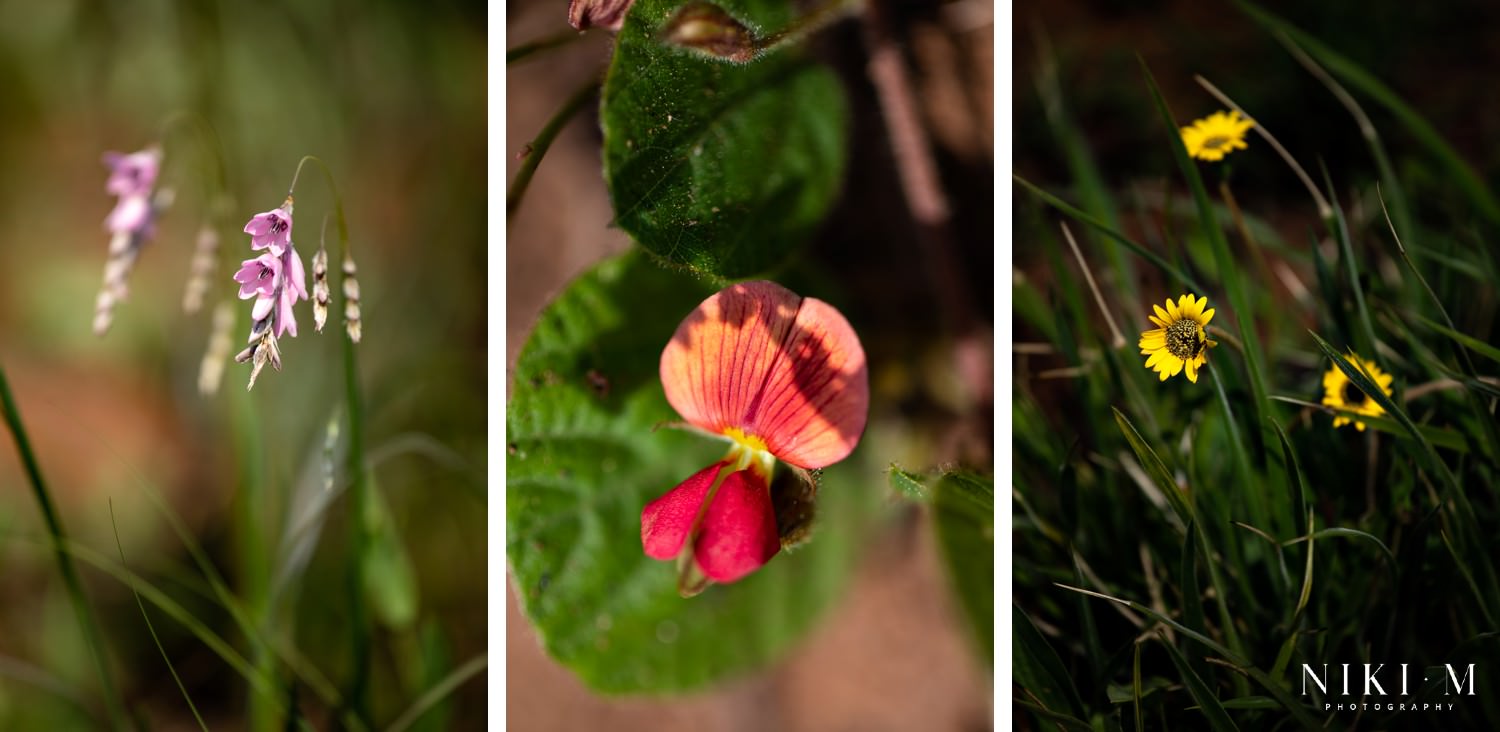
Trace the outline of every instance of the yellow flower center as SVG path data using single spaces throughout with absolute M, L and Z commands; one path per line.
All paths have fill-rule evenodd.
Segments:
M 1183 360 L 1189 360 L 1199 355 L 1206 345 L 1206 339 L 1202 334 L 1197 321 L 1190 319 L 1179 319 L 1169 324 L 1165 330 L 1166 349 L 1173 355 Z
M 726 428 L 722 434 L 731 440 L 731 446 L 725 458 L 731 463 L 730 470 L 735 471 L 748 468 L 756 472 L 769 484 L 776 460 L 775 456 L 768 451 L 768 446 L 762 438 L 748 434 L 738 428 Z
M 731 439 L 737 445 L 750 450 L 764 452 L 768 450 L 767 445 L 763 439 L 755 436 L 746 434 L 744 431 L 738 428 L 727 428 L 723 434 Z

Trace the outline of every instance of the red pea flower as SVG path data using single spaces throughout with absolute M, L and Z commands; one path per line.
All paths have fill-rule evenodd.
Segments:
M 845 459 L 858 443 L 866 423 L 869 398 L 866 359 L 857 335 L 839 311 L 819 300 L 801 297 L 775 283 L 761 281 L 733 285 L 708 298 L 683 320 L 661 355 L 660 374 L 667 400 L 691 426 L 731 442 L 726 458 L 696 473 L 642 509 L 642 548 L 653 559 L 679 561 L 679 591 L 686 596 L 702 590 L 707 580 L 722 583 L 734 582 L 763 565 L 782 548 L 769 487 L 777 460 L 804 470 L 818 469 Z

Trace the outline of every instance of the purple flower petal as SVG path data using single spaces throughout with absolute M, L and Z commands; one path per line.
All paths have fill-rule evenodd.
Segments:
M 144 150 L 130 154 L 107 152 L 103 157 L 104 164 L 111 168 L 111 174 L 106 184 L 106 191 L 115 196 L 145 196 L 150 192 L 156 181 L 159 171 L 162 154 L 158 148 L 149 147 Z
M 293 246 L 289 246 L 282 257 L 283 271 L 287 273 L 288 282 L 293 290 L 295 298 L 308 299 L 308 293 L 306 289 L 306 279 L 304 267 L 299 255 Z
M 288 208 L 284 206 L 274 210 L 255 215 L 244 227 L 244 232 L 252 236 L 252 250 L 270 248 L 275 255 L 281 255 L 291 241 L 292 217 Z
M 245 299 L 256 296 L 267 298 L 274 296 L 276 275 L 281 271 L 281 261 L 269 254 L 242 261 L 242 267 L 232 278 L 241 284 L 238 297 Z

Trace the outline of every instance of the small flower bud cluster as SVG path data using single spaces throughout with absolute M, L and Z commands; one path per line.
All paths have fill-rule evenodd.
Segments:
M 353 343 L 359 343 L 362 336 L 361 311 L 360 304 L 360 289 L 356 274 L 357 269 L 354 260 L 346 249 L 342 265 L 343 277 L 342 288 L 345 299 L 344 315 L 347 335 Z
M 313 259 L 313 317 L 316 331 L 321 333 L 326 323 L 330 298 L 330 291 L 327 278 L 327 256 L 326 247 L 321 246 Z
M 215 307 L 208 345 L 200 365 L 198 384 L 199 393 L 204 396 L 210 396 L 217 393 L 232 344 L 230 332 L 235 319 L 229 301 L 222 301 Z
M 201 309 L 204 297 L 209 287 L 209 281 L 217 263 L 217 252 L 219 244 L 219 235 L 211 224 L 205 223 L 200 229 L 196 238 L 195 249 L 191 262 L 189 277 L 184 294 L 183 303 L 184 312 L 192 314 Z
M 105 187 L 108 193 L 118 196 L 116 206 L 105 219 L 105 227 L 111 234 L 109 252 L 100 293 L 97 298 L 93 329 L 97 335 L 103 336 L 111 326 L 114 307 L 126 298 L 128 292 L 126 280 L 143 246 L 154 234 L 154 222 L 161 212 L 171 204 L 174 195 L 170 189 L 155 190 L 162 157 L 161 149 L 154 145 L 133 154 L 105 153 L 104 162 L 112 171 Z

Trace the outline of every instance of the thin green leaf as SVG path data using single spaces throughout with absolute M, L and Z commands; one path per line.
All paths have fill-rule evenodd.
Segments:
M 1112 238 L 1155 265 L 1178 282 L 1192 290 L 1200 292 L 1206 291 L 1198 282 L 1162 257 L 1115 230 L 1100 220 L 1054 196 L 1016 174 L 1012 174 L 1012 179 L 1044 202 L 1080 222 Z
M 911 500 L 919 502 L 926 502 L 929 498 L 929 491 L 923 483 L 921 476 L 904 470 L 895 463 L 891 463 L 887 471 L 887 475 L 889 484 L 893 490 Z
M 387 732 L 401 732 L 409 727 L 425 713 L 459 688 L 463 683 L 487 669 L 487 655 L 482 654 L 457 667 L 446 677 L 425 692 L 387 728 Z
M 1419 314 L 1412 313 L 1413 317 L 1421 324 L 1431 330 L 1448 337 L 1477 354 L 1496 362 L 1500 364 L 1500 349 L 1492 345 L 1450 327 L 1438 323 Z
M 1135 453 L 1138 460 L 1156 487 L 1167 499 L 1168 503 L 1184 525 L 1192 523 L 1194 519 L 1194 510 L 1167 468 L 1155 452 L 1145 441 L 1127 417 L 1116 408 L 1111 407 L 1118 427 Z
M 1368 427 L 1394 436 L 1403 440 L 1414 440 L 1413 435 L 1399 422 L 1391 418 L 1366 415 L 1351 409 L 1320 404 L 1293 397 L 1273 395 L 1271 400 L 1300 406 L 1321 411 L 1331 415 L 1348 417 L 1363 423 Z M 1416 424 L 1417 429 L 1432 445 L 1467 454 L 1469 449 L 1463 435 L 1451 429 L 1435 427 L 1423 424 Z
M 992 478 L 958 470 L 944 475 L 935 489 L 932 502 L 935 533 L 958 598 L 967 616 L 982 658 L 993 666 L 994 489 Z
M 1251 665 L 1245 657 L 1232 651 L 1205 635 L 1192 630 L 1167 616 L 1139 603 L 1080 588 L 1054 583 L 1064 589 L 1085 594 L 1126 606 L 1174 629 L 1221 655 L 1261 686 L 1287 710 L 1307 729 L 1322 729 L 1321 723 L 1314 717 L 1306 706 L 1295 698 L 1282 686 L 1282 682 Z
M 1014 646 L 1013 672 L 1016 683 L 1036 697 L 1045 710 L 1078 718 L 1086 716 L 1085 708 L 1077 690 L 1060 659 L 1023 609 L 1012 604 L 1012 623 Z
M 135 587 L 131 584 L 131 591 L 149 633 L 173 680 L 199 726 L 204 732 L 208 732 L 208 728 L 171 661 L 170 656 L 162 644 L 141 598 Z M 122 567 L 128 569 L 123 551 L 123 546 L 120 539 L 111 500 L 109 504 L 110 520 Z
M 1183 655 L 1173 644 L 1163 639 L 1161 644 L 1167 649 L 1169 656 L 1199 708 L 1204 714 L 1211 728 L 1217 732 L 1237 732 L 1238 728 L 1232 720 L 1213 692 L 1196 672 L 1192 669 Z

